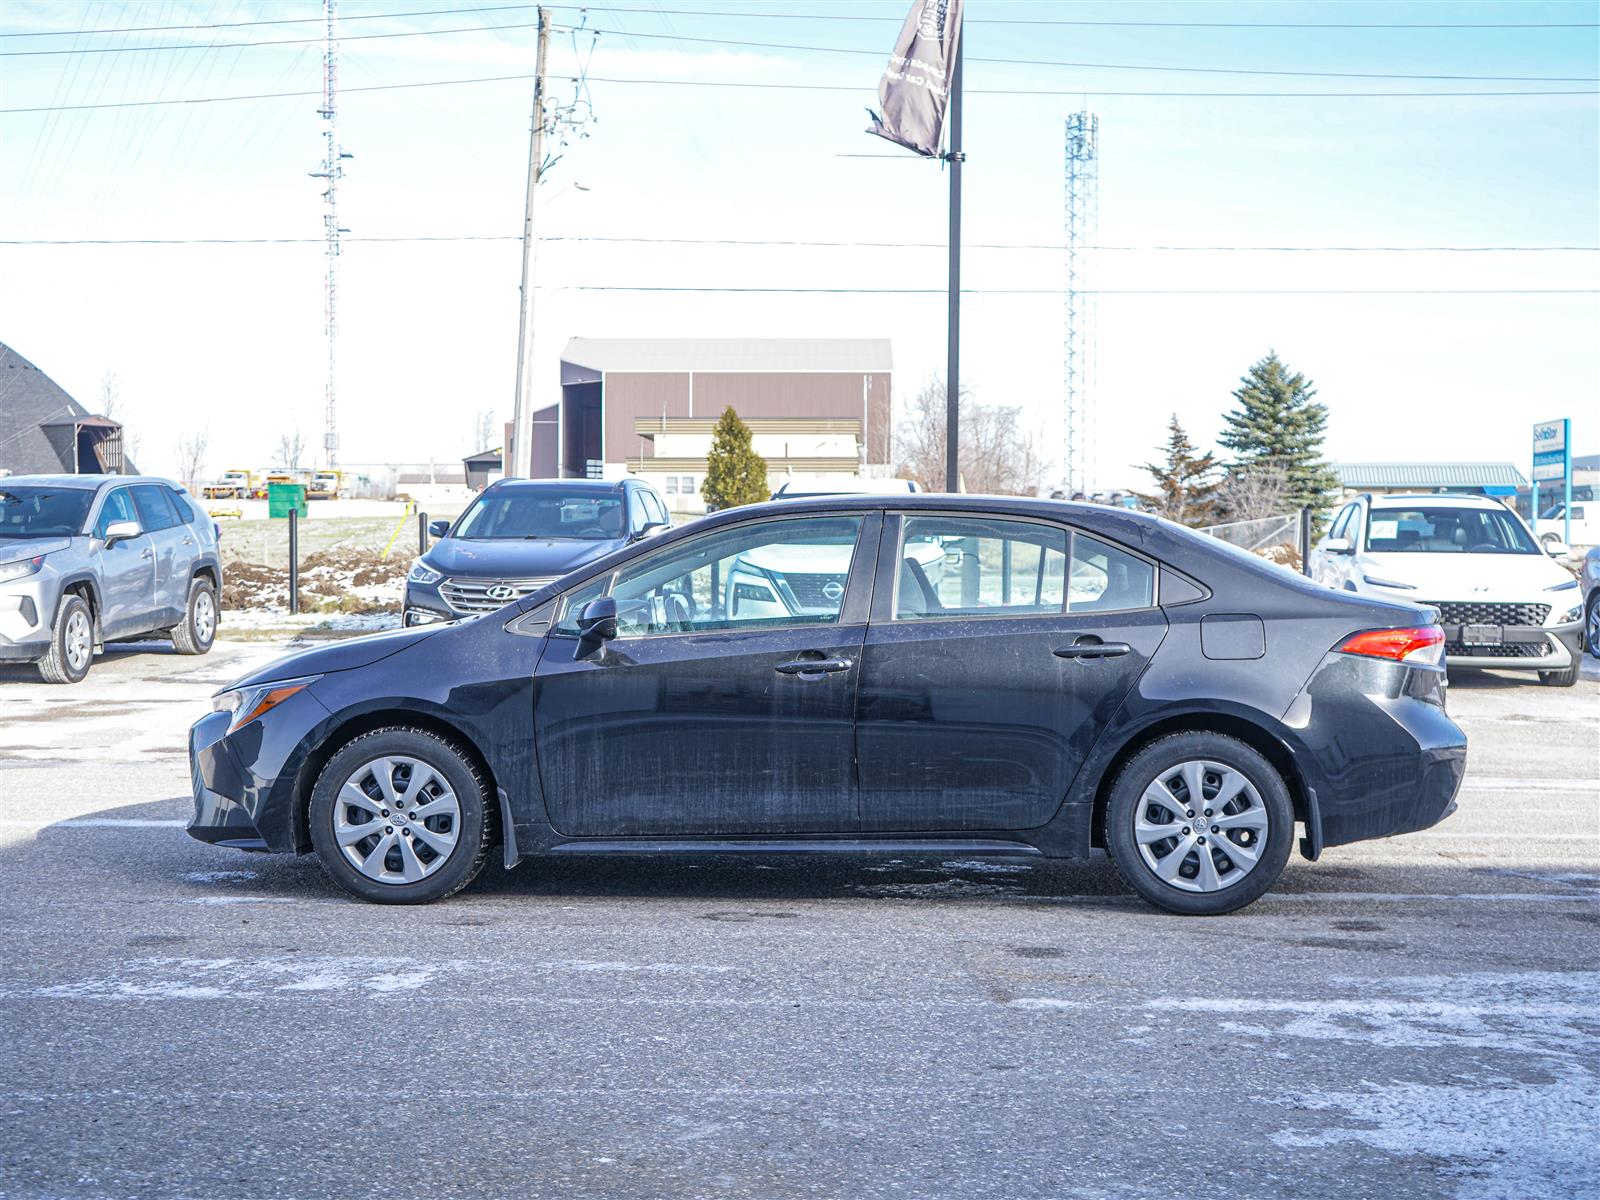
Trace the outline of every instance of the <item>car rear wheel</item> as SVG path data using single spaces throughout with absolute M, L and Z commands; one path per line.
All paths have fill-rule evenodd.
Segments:
M 36 665 L 44 682 L 55 684 L 79 683 L 89 672 L 94 650 L 94 626 L 92 613 L 86 601 L 78 594 L 68 593 L 62 596 L 58 606 L 49 651 Z
M 361 898 L 381 903 L 416 904 L 442 899 L 467 886 L 484 866 L 492 841 L 494 812 L 485 780 L 473 762 L 454 746 L 434 734 L 418 729 L 392 726 L 357 737 L 332 756 L 314 784 L 309 813 L 312 840 L 325 871 L 343 888 Z
M 1586 619 L 1585 624 L 1587 653 L 1600 658 L 1600 591 L 1589 597 L 1586 608 Z
M 1192 732 L 1164 736 L 1140 751 L 1124 767 L 1113 786 L 1106 814 L 1107 846 L 1121 874 L 1141 896 L 1167 911 L 1189 915 L 1217 915 L 1241 908 L 1257 899 L 1275 883 L 1287 861 L 1294 834 L 1294 811 L 1282 778 L 1258 752 L 1237 739 L 1213 733 Z
M 218 624 L 218 613 L 215 591 L 209 580 L 203 577 L 197 577 L 192 581 L 184 621 L 172 630 L 173 647 L 181 654 L 192 655 L 205 654 L 212 648 Z

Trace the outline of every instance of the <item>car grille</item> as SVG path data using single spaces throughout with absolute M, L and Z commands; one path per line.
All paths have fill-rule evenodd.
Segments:
M 1441 623 L 1447 625 L 1474 624 L 1531 627 L 1542 626 L 1550 610 L 1550 605 L 1531 603 L 1496 603 L 1423 601 L 1439 610 Z
M 796 600 L 802 608 L 836 611 L 841 607 L 846 576 L 842 574 L 786 574 L 782 577 L 788 584 Z M 829 596 L 830 585 L 837 589 L 837 594 Z
M 478 614 L 495 611 L 511 601 L 530 594 L 552 582 L 555 577 L 533 579 L 507 580 L 485 579 L 460 579 L 446 578 L 439 583 L 440 594 L 451 609 L 458 614 Z M 490 595 L 491 589 L 511 588 L 510 594 Z
M 1507 643 L 1499 645 L 1479 645 L 1467 646 L 1457 642 L 1446 643 L 1446 655 L 1453 657 L 1519 658 L 1544 658 L 1551 652 L 1547 641 L 1523 643 Z

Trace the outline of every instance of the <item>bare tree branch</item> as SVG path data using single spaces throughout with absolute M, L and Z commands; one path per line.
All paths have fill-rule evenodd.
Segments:
M 1030 495 L 1038 491 L 1043 465 L 1017 408 L 974 404 L 963 388 L 959 463 L 962 489 L 973 493 Z M 896 429 L 895 446 L 898 475 L 916 480 L 928 490 L 944 490 L 946 439 L 946 388 L 943 380 L 935 377 L 910 401 Z

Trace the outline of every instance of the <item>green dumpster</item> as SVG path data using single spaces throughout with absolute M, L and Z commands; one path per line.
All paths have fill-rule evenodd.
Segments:
M 269 518 L 286 518 L 292 510 L 301 518 L 307 517 L 305 486 L 301 484 L 281 483 L 269 483 L 268 488 Z

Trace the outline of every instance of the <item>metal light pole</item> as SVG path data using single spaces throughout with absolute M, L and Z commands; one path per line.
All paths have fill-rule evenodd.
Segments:
M 949 121 L 949 147 L 946 157 L 950 169 L 949 210 L 949 269 L 946 385 L 947 389 L 945 491 L 953 493 L 959 491 L 959 436 L 960 378 L 959 374 L 960 318 L 961 173 L 964 156 L 962 149 L 962 65 L 965 39 L 959 39 L 956 46 L 950 94 Z
M 536 193 L 542 171 L 544 126 L 544 87 L 550 27 L 549 10 L 540 7 L 537 14 L 537 44 L 528 174 L 523 235 L 516 393 L 514 410 L 512 444 L 506 456 L 505 473 L 508 477 L 531 477 L 533 473 L 532 458 L 532 410 L 533 278 L 535 259 L 534 225 Z M 557 475 L 560 471 L 560 448 L 558 443 Z

